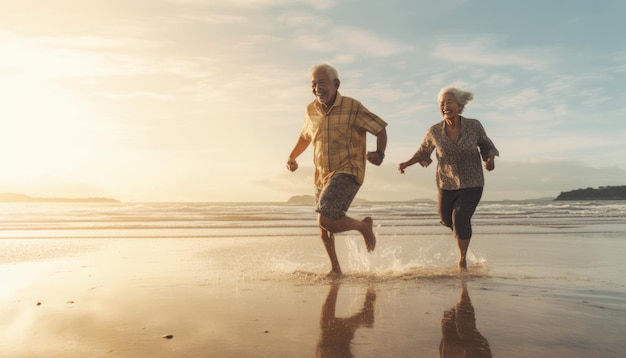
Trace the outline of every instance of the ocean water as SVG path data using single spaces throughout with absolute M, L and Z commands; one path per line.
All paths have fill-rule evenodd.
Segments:
M 282 203 L 0 203 L 0 240 L 4 239 L 4 249 L 0 254 L 0 263 L 13 260 L 9 246 L 13 239 L 30 239 L 39 246 L 46 246 L 45 239 L 76 239 L 76 243 L 92 240 L 155 239 L 194 240 L 209 243 L 223 240 L 236 246 L 237 242 L 255 242 L 241 251 L 272 263 L 262 265 L 270 273 L 323 272 L 328 270 L 326 255 L 320 240 L 313 206 Z M 619 248 L 626 243 L 626 201 L 502 201 L 498 202 L 481 202 L 473 219 L 474 236 L 469 253 L 470 264 L 489 269 L 490 274 L 506 275 L 546 275 L 546 266 L 552 263 L 550 272 L 555 275 L 573 265 L 599 264 L 587 273 L 598 280 L 610 277 L 623 284 L 626 276 Z M 355 231 L 337 235 L 338 252 L 344 271 L 358 273 L 367 272 L 391 276 L 409 275 L 417 269 L 431 270 L 454 267 L 457 259 L 457 251 L 449 230 L 439 224 L 435 201 L 414 202 L 373 202 L 353 205 L 348 214 L 354 218 L 373 217 L 379 246 L 373 255 L 366 254 L 361 237 Z M 259 276 L 259 267 L 242 263 L 238 270 Z M 55 250 L 35 250 L 22 255 L 55 255 Z M 260 250 L 273 240 L 279 240 L 281 249 Z M 516 252 L 507 252 L 507 247 L 521 246 Z M 578 249 L 568 249 L 575 242 Z
M 165 237 L 169 238 L 246 236 L 253 237 L 318 235 L 315 225 L 316 215 L 312 206 L 281 203 L 0 203 L 0 234 L 2 238 L 23 237 L 35 238 L 64 237 L 68 238 Z M 495 227 L 506 234 L 555 228 L 574 229 L 586 226 L 597 231 L 613 232 L 626 222 L 626 201 L 504 201 L 488 202 L 482 201 L 479 206 L 473 220 L 474 227 Z M 395 235 L 433 235 L 440 234 L 435 201 L 417 202 L 377 202 L 354 204 L 347 215 L 355 217 L 372 216 L 380 228 Z
M 315 212 L 311 206 L 279 203 L 0 203 L 0 263 L 21 260 L 36 260 L 65 255 L 80 246 L 101 244 L 105 241 L 163 239 L 193 242 L 210 246 L 219 243 L 227 252 L 212 260 L 217 268 L 231 267 L 224 272 L 239 272 L 238 277 L 257 279 L 282 279 L 301 272 L 303 281 L 311 280 L 310 275 L 323 274 L 329 270 L 327 257 L 319 238 Z M 570 286 L 582 283 L 599 290 L 607 289 L 624 290 L 626 283 L 626 265 L 623 255 L 626 244 L 626 201 L 503 201 L 499 202 L 481 202 L 473 219 L 474 237 L 470 246 L 469 263 L 475 267 L 474 273 L 507 278 L 531 277 L 561 279 Z M 373 217 L 378 240 L 377 250 L 372 254 L 367 253 L 360 236 L 355 231 L 337 235 L 337 251 L 344 272 L 353 278 L 384 279 L 456 275 L 457 250 L 449 230 L 439 224 L 434 201 L 417 202 L 377 202 L 354 205 L 348 214 L 356 218 Z M 25 238 L 36 250 L 22 250 L 24 242 Z M 64 240 L 65 249 L 49 239 Z
M 473 219 L 474 233 L 470 248 L 468 273 L 460 274 L 456 268 L 457 250 L 449 230 L 438 223 L 435 202 L 375 202 L 353 205 L 348 214 L 356 218 L 373 217 L 378 241 L 376 251 L 367 254 L 362 238 L 353 232 L 337 235 L 337 252 L 346 277 L 336 284 L 323 277 L 330 267 L 320 239 L 312 206 L 270 203 L 0 203 L 0 304 L 0 327 L 8 338 L 0 344 L 0 352 L 12 357 L 34 357 L 47 352 L 49 356 L 82 356 L 72 349 L 93 356 L 283 357 L 349 356 L 330 340 L 324 325 L 329 312 L 355 320 L 354 330 L 347 332 L 350 354 L 357 357 L 436 357 L 444 340 L 454 351 L 463 340 L 447 329 L 453 321 L 467 318 L 475 339 L 473 348 L 491 352 L 493 357 L 626 357 L 626 201 L 521 201 L 481 202 Z M 340 334 L 346 323 L 331 317 L 326 325 Z M 39 315 L 31 301 L 39 301 L 55 314 Z M 175 338 L 166 346 L 161 342 L 160 333 L 175 333 Z M 60 334 L 71 343 L 63 345 L 57 341 Z M 30 343 L 34 336 L 41 342 L 37 347 Z M 69 321 L 59 329 L 60 317 Z

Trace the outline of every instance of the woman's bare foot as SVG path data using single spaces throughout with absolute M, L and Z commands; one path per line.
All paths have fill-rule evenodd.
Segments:
M 461 259 L 459 261 L 458 266 L 460 271 L 467 271 L 467 264 L 466 259 L 465 257 L 461 257 Z
M 376 239 L 375 235 L 373 231 L 373 221 L 371 217 L 366 217 L 361 221 L 367 223 L 367 228 L 366 230 L 362 232 L 368 252 L 372 252 L 375 248 L 376 244 Z
M 325 276 L 326 278 L 334 280 L 342 278 L 343 275 L 341 271 L 340 270 L 338 271 L 331 271 Z

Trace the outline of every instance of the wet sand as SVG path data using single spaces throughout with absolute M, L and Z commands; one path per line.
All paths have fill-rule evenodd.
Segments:
M 3 333 L 0 348 L 3 357 L 346 357 L 457 357 L 462 352 L 471 352 L 473 357 L 620 357 L 626 356 L 626 265 L 619 257 L 626 247 L 622 233 L 585 233 L 502 235 L 493 230 L 472 241 L 469 272 L 460 275 L 454 266 L 455 253 L 452 241 L 441 238 L 382 237 L 373 255 L 366 254 L 363 242 L 353 235 L 343 235 L 337 246 L 346 277 L 336 282 L 323 278 L 329 267 L 320 241 L 307 238 L 289 238 L 155 239 L 1 239 L 0 243 L 0 329 Z

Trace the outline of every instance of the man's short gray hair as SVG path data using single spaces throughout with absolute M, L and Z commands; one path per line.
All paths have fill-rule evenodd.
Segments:
M 442 97 L 446 94 L 452 94 L 455 98 L 458 104 L 462 106 L 466 105 L 469 101 L 473 100 L 474 96 L 473 92 L 466 91 L 453 87 L 445 87 L 439 91 L 438 96 L 438 102 L 440 102 Z
M 326 63 L 322 63 L 314 66 L 311 69 L 311 74 L 312 74 L 319 69 L 323 70 L 324 71 L 330 76 L 332 80 L 338 79 L 338 73 L 336 69 L 332 66 L 331 65 Z

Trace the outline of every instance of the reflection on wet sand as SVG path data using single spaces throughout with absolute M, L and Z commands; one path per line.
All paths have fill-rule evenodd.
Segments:
M 368 327 L 372 327 L 374 322 L 374 305 L 376 298 L 375 291 L 371 288 L 367 291 L 361 311 L 349 317 L 343 318 L 336 317 L 335 311 L 339 287 L 339 283 L 332 283 L 327 297 L 322 307 L 320 322 L 321 333 L 317 348 L 317 357 L 332 358 L 353 357 L 350 348 L 351 342 L 357 329 L 362 326 Z
M 441 322 L 442 334 L 442 338 L 440 344 L 440 356 L 446 358 L 468 357 L 485 358 L 492 357 L 491 349 L 486 338 L 480 334 L 476 327 L 476 323 L 475 312 L 468 291 L 466 282 L 463 280 L 459 302 L 454 306 L 445 312 Z

